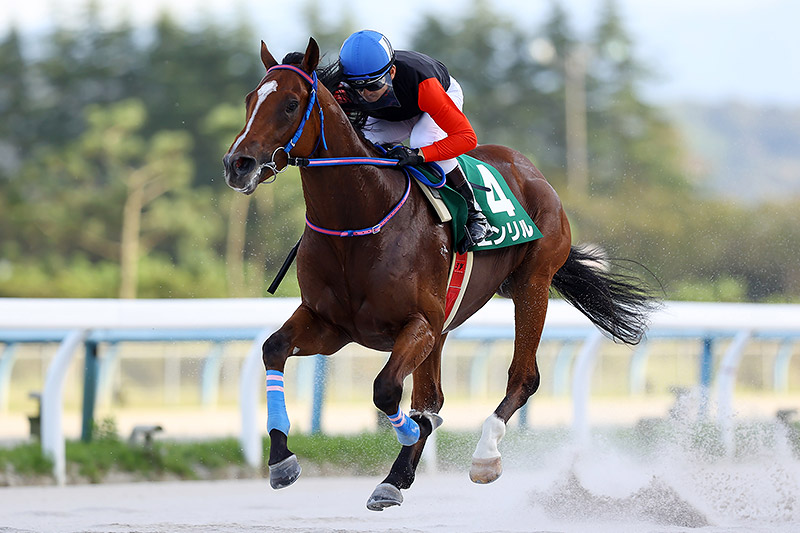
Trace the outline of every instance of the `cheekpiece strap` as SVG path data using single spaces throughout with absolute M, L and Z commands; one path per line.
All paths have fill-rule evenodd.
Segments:
M 324 115 L 317 97 L 318 82 L 318 78 L 315 71 L 310 75 L 298 67 L 291 65 L 276 65 L 267 70 L 267 74 L 274 70 L 289 70 L 293 71 L 302 77 L 305 81 L 311 85 L 311 89 L 309 101 L 303 118 L 294 135 L 284 148 L 285 152 L 289 154 L 301 137 L 306 123 L 310 115 L 315 104 L 317 106 L 320 118 L 320 137 L 317 142 L 317 148 L 321 140 L 323 148 L 327 150 L 327 144 L 325 139 L 324 126 Z

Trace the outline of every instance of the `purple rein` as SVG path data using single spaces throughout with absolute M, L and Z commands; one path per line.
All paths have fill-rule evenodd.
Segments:
M 356 230 L 332 230 L 323 228 L 315 225 L 308 220 L 308 216 L 305 217 L 306 225 L 314 231 L 327 235 L 343 237 L 348 237 L 369 235 L 378 233 L 381 229 L 400 209 L 409 197 L 411 188 L 411 179 L 407 175 L 407 187 L 403 196 L 399 202 L 379 223 L 372 227 Z

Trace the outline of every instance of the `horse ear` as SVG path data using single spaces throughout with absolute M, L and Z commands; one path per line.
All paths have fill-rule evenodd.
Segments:
M 302 68 L 310 75 L 317 67 L 319 62 L 320 52 L 318 44 L 312 37 L 309 41 L 302 64 Z
M 261 49 L 260 53 L 262 62 L 267 70 L 274 66 L 278 64 L 274 58 L 269 51 L 264 41 L 262 39 L 261 44 Z

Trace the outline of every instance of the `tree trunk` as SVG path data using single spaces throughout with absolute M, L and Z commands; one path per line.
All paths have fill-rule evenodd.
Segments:
M 587 131 L 586 74 L 589 51 L 582 46 L 569 51 L 569 55 L 565 60 L 565 95 L 566 137 L 566 156 L 567 184 L 570 192 L 579 196 L 589 195 Z
M 139 179 L 134 174 L 128 182 L 128 194 L 124 205 L 120 249 L 120 278 L 119 298 L 130 299 L 137 297 L 139 246 L 140 232 L 145 180 Z

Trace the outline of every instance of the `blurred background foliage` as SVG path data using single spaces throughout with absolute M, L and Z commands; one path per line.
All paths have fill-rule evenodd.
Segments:
M 297 170 L 291 169 L 249 198 L 231 191 L 222 180 L 221 158 L 244 124 L 244 97 L 264 75 L 258 53 L 260 35 L 245 22 L 234 28 L 208 23 L 186 27 L 164 14 L 152 28 L 101 25 L 97 5 L 89 1 L 80 29 L 61 27 L 32 39 L 13 30 L 0 38 L 0 297 L 260 297 L 303 228 L 304 209 Z M 731 301 L 800 301 L 800 276 L 795 255 L 800 243 L 800 201 L 736 202 L 710 191 L 692 146 L 667 113 L 641 97 L 641 84 L 652 75 L 651 66 L 643 63 L 613 1 L 608 0 L 589 39 L 576 36 L 567 12 L 555 0 L 542 26 L 522 29 L 483 0 L 477 0 L 465 14 L 445 27 L 431 15 L 413 32 L 413 47 L 443 61 L 465 89 L 465 109 L 482 143 L 504 144 L 522 151 L 538 165 L 562 197 L 572 224 L 574 242 L 599 244 L 613 257 L 631 258 L 647 266 L 662 281 L 668 299 Z M 350 15 L 331 25 L 320 19 L 314 0 L 305 4 L 307 26 L 324 51 L 323 62 L 335 61 L 341 41 L 358 28 Z M 298 295 L 296 280 L 289 275 L 277 295 Z M 267 42 L 275 54 L 282 57 L 285 44 Z M 575 153 L 575 133 L 585 138 Z

